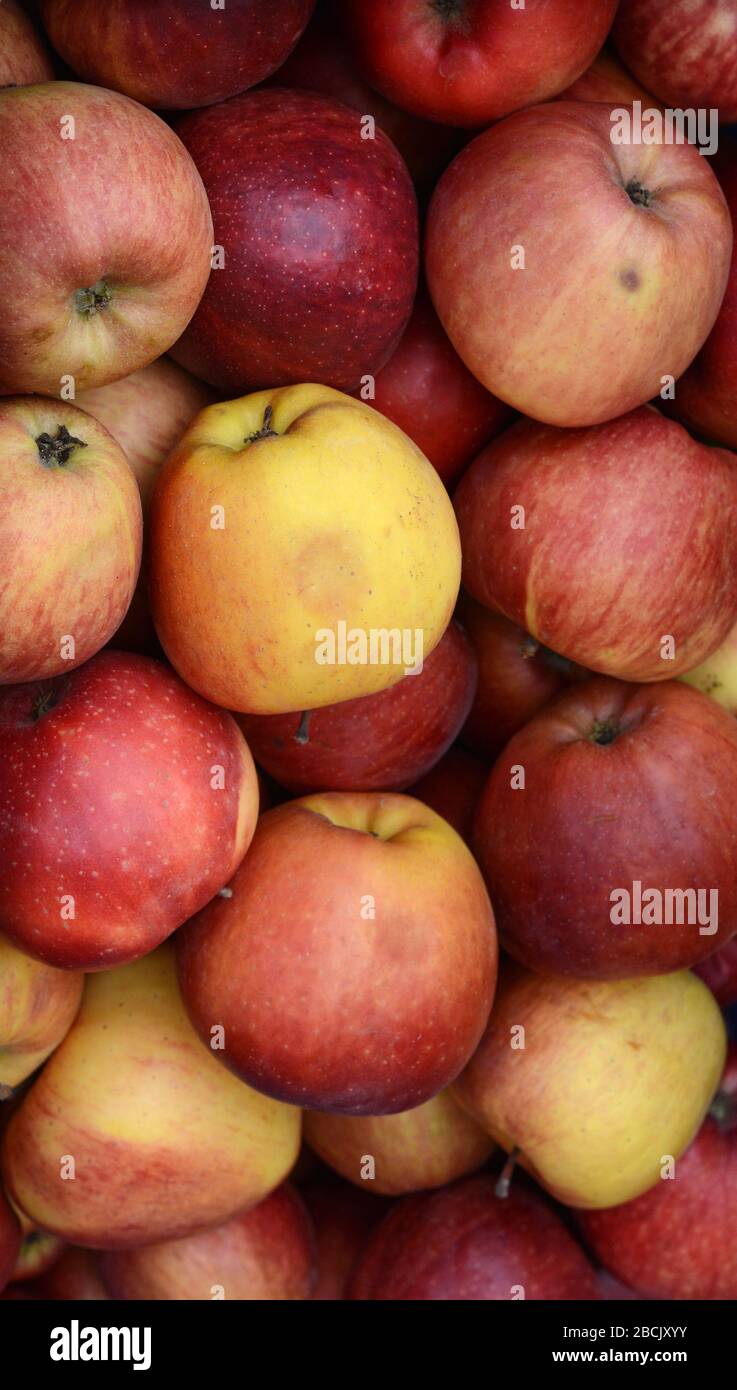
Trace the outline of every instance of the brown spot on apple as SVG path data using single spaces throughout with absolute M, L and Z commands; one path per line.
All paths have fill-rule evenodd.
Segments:
M 641 283 L 638 271 L 631 266 L 619 272 L 619 280 L 621 285 L 625 288 L 633 292 L 640 288 Z

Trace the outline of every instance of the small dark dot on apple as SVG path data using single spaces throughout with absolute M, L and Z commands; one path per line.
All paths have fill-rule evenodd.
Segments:
M 621 284 L 627 289 L 634 291 L 640 287 L 640 278 L 637 271 L 631 267 L 620 272 L 619 279 Z

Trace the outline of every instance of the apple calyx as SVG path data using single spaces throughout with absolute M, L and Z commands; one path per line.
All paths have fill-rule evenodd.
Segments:
M 631 179 L 626 186 L 626 191 L 631 201 L 634 205 L 649 208 L 653 202 L 654 194 L 636 179 Z
M 299 724 L 294 736 L 294 741 L 301 745 L 306 745 L 309 741 L 309 724 L 312 712 L 311 710 L 304 710 L 301 714 Z
M 111 287 L 105 281 L 101 280 L 91 287 L 78 289 L 74 294 L 74 306 L 78 313 L 87 316 L 91 316 L 106 308 L 112 300 L 113 296 Z
M 465 18 L 466 0 L 430 0 L 430 5 L 431 9 L 435 10 L 442 20 L 448 23 Z
M 253 443 L 265 438 L 274 437 L 278 437 L 278 432 L 271 428 L 271 422 L 273 414 L 273 410 L 271 405 L 267 405 L 264 412 L 263 422 L 261 428 L 257 431 L 252 433 L 246 437 L 244 442 L 247 444 Z
M 595 721 L 589 736 L 590 741 L 601 746 L 605 746 L 614 742 L 620 731 L 612 721 L 606 720 L 604 721 Z
M 44 432 L 35 439 L 41 461 L 45 467 L 63 466 L 69 459 L 76 448 L 88 447 L 84 441 L 71 435 L 66 426 L 62 424 L 57 427 L 56 434 L 52 436 L 48 432 Z
M 520 1148 L 515 1145 L 510 1152 L 501 1171 L 494 1188 L 495 1197 L 502 1199 L 506 1199 L 509 1195 L 510 1187 L 513 1174 L 517 1161 L 521 1153 Z
M 717 1090 L 709 1109 L 709 1115 L 715 1122 L 722 1133 L 727 1133 L 737 1129 L 737 1094 L 724 1090 Z

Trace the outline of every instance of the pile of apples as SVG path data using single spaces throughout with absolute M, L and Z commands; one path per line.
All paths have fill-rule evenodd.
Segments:
M 731 256 L 737 195 L 737 6 L 729 0 L 175 0 L 2 0 L 0 26 L 0 1278 L 4 1299 L 737 1299 L 737 1056 L 724 1013 L 737 997 L 737 267 Z M 720 146 L 713 160 L 692 143 L 614 141 L 614 110 L 718 109 Z

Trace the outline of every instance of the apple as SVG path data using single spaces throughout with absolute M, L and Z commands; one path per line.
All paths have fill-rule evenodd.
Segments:
M 450 621 L 459 585 L 460 549 L 456 520 L 447 494 L 433 467 L 403 433 L 366 404 L 320 385 L 304 385 L 252 395 L 202 411 L 161 470 L 152 501 L 150 529 L 150 595 L 158 636 L 172 664 L 191 687 L 214 702 L 243 713 L 278 714 L 305 710 L 377 693 L 398 681 L 434 649 Z
M 120 91 L 146 105 L 167 109 L 202 107 L 220 102 L 263 80 L 280 65 L 300 36 L 314 7 L 315 0 L 270 0 L 268 12 L 258 0 L 229 0 L 225 3 L 203 4 L 201 0 L 177 0 L 175 7 L 167 0 L 141 0 L 101 7 L 98 0 L 43 0 L 42 13 L 47 32 L 58 53 L 80 76 L 103 87 Z
M 454 745 L 434 766 L 429 772 L 408 790 L 408 794 L 423 802 L 449 823 L 466 842 L 470 844 L 477 803 L 488 776 L 488 766 L 458 745 Z
M 345 1299 L 347 1286 L 354 1267 L 367 1242 L 369 1235 L 393 1204 L 387 1199 L 362 1191 L 331 1174 L 321 1176 L 310 1181 L 301 1190 L 314 1226 L 317 1246 L 318 1278 L 312 1297 L 313 1301 L 341 1301 Z
M 220 1066 L 196 1037 L 187 1020 L 177 988 L 171 947 L 165 946 L 134 963 L 90 976 L 77 1021 L 12 1116 L 2 1137 L 2 1176 L 11 1198 L 34 1223 L 74 1244 L 95 1248 L 114 1249 L 181 1238 L 220 1223 L 262 1200 L 286 1177 L 298 1153 L 300 1113 L 250 1090 Z
M 368 1191 L 395 1197 L 423 1189 L 439 1187 L 475 1171 L 485 1163 L 494 1147 L 493 1140 L 458 1106 L 449 1091 L 442 1091 L 425 1103 L 405 1112 L 378 1116 L 353 1116 L 306 1111 L 304 1117 L 304 1137 L 324 1162 L 346 1179 Z
M 21 1247 L 22 1239 L 21 1225 L 17 1217 L 0 1188 L 0 1291 L 4 1288 L 12 1274 Z
M 725 123 L 737 120 L 737 13 L 733 0 L 660 0 L 621 0 L 613 30 L 613 40 L 626 66 L 670 108 L 719 108 L 719 120 Z
M 27 1078 L 41 1065 L 60 1042 L 73 1022 L 82 996 L 83 976 L 79 973 L 57 969 L 33 959 L 26 953 L 17 949 L 6 937 L 0 935 L 0 1096 L 4 1096 Z
M 695 972 L 709 987 L 722 1008 L 728 1008 L 737 1002 L 737 937 L 733 937 L 731 941 L 695 966 Z
M 602 1301 L 641 1301 L 639 1294 L 617 1280 L 605 1270 L 598 1270 L 597 1275 L 598 1298 Z
M 230 885 L 231 897 L 216 899 L 177 935 L 178 967 L 183 998 L 199 1035 L 208 1042 L 213 1025 L 224 1028 L 224 1045 L 215 1055 L 245 1080 L 268 1095 L 313 1109 L 352 1115 L 378 1115 L 410 1109 L 431 1098 L 459 1073 L 480 1040 L 494 995 L 497 951 L 493 915 L 479 870 L 464 843 L 444 821 L 421 803 L 397 794 L 327 792 L 289 802 L 262 815 L 247 857 Z
M 343 0 L 341 10 L 368 80 L 396 104 L 423 117 L 465 127 L 485 126 L 514 110 L 540 102 L 562 90 L 586 69 L 604 42 L 616 10 L 617 0 L 588 0 L 583 13 L 579 0 L 549 0 L 545 3 L 510 4 L 510 0 L 371 0 Z
M 5 575 L 0 592 L 0 685 L 53 677 L 82 664 L 110 639 L 126 613 L 136 582 L 141 561 L 142 517 L 139 496 L 123 451 L 106 429 L 75 406 L 34 396 L 0 399 L 0 488 L 3 498 L 0 533 Z
M 599 678 L 575 686 L 536 716 L 514 736 L 494 766 L 477 807 L 473 846 L 491 893 L 503 945 L 521 964 L 539 971 L 599 980 L 658 974 L 694 965 L 730 940 L 737 931 L 737 836 L 731 828 L 737 769 L 737 722 L 707 697 L 678 682 L 641 686 Z
M 586 102 L 604 102 L 614 106 L 629 105 L 637 100 L 643 102 L 643 108 L 651 109 L 658 106 L 657 101 L 636 81 L 617 59 L 616 55 L 604 47 L 589 67 L 567 88 L 558 95 L 559 100 L 576 100 Z
M 104 970 L 150 951 L 227 883 L 248 847 L 258 813 L 258 787 L 252 758 L 233 717 L 202 700 L 161 663 L 137 655 L 106 650 L 70 675 L 51 682 L 8 687 L 0 692 L 0 786 L 4 814 L 0 821 L 0 920 L 10 940 L 36 958 L 65 969 Z
M 493 1177 L 480 1176 L 429 1193 L 405 1198 L 392 1209 L 371 1237 L 351 1281 L 349 1297 L 363 1301 L 509 1301 L 524 1300 L 592 1301 L 597 1298 L 596 1274 L 581 1248 L 556 1214 L 533 1188 L 516 1183 L 506 1197 L 496 1196 Z
M 42 1276 L 34 1287 L 41 1298 L 53 1301 L 105 1301 L 109 1299 L 109 1295 L 102 1281 L 99 1271 L 100 1254 L 96 1251 L 68 1245 L 51 1268 Z
M 604 1210 L 580 1214 L 583 1235 L 600 1262 L 624 1283 L 653 1298 L 684 1300 L 737 1300 L 737 1045 L 731 1044 L 725 1076 L 704 1123 L 688 1149 L 675 1164 L 675 1171 L 633 1201 Z
M 737 715 L 737 623 L 730 630 L 721 645 L 708 656 L 699 666 L 683 674 L 680 679 L 711 697 L 732 715 Z
M 5 0 L 0 6 L 0 88 L 22 86 L 47 82 L 54 77 L 53 67 L 43 43 L 37 35 L 32 23 L 16 0 Z
M 610 982 L 576 980 L 530 973 L 509 962 L 502 975 L 493 1013 L 480 1046 L 453 1090 L 468 1112 L 556 1198 L 574 1208 L 602 1208 L 632 1199 L 657 1184 L 665 1155 L 679 1159 L 699 1127 L 719 1083 L 727 1048 L 723 1018 L 708 988 L 690 972 Z
M 32 1280 L 45 1274 L 54 1264 L 60 1256 L 65 1247 L 63 1241 L 58 1237 L 39 1229 L 24 1218 L 21 1222 L 23 1237 L 21 1247 L 10 1279 L 13 1284 Z
M 307 715 L 241 715 L 238 721 L 256 761 L 285 789 L 296 792 L 317 790 L 378 791 L 402 790 L 432 767 L 453 742 L 468 714 L 476 685 L 477 665 L 472 646 L 460 627 L 452 622 L 418 674 L 405 676 L 399 683 L 375 694 L 310 711 Z
M 438 182 L 429 210 L 425 262 L 430 291 L 441 322 L 460 357 L 487 389 L 525 414 L 553 425 L 572 427 L 602 423 L 643 404 L 686 369 L 713 327 L 728 280 L 733 228 L 723 194 L 709 164 L 692 144 L 619 143 L 612 109 L 608 104 L 561 101 L 518 112 L 478 136 L 462 150 Z
M 319 94 L 283 89 L 262 89 L 181 118 L 176 128 L 204 180 L 215 225 L 215 246 L 224 248 L 196 313 L 172 352 L 178 362 L 219 389 L 232 392 L 303 382 L 322 382 L 348 391 L 376 372 L 387 362 L 409 319 L 417 281 L 418 225 L 416 199 L 406 165 L 379 127 L 367 137 L 360 113 Z
M 372 405 L 400 427 L 418 446 L 434 466 L 447 487 L 451 487 L 478 452 L 511 418 L 509 407 L 491 395 L 466 368 L 451 345 L 426 294 L 421 291 L 401 341 L 387 364 L 376 376 Z
M 157 115 L 114 91 L 63 81 L 0 91 L 0 147 L 3 151 L 3 197 L 0 206 L 0 298 L 4 306 L 0 327 L 0 394 L 37 392 L 53 396 L 97 386 L 129 374 L 160 355 L 177 340 L 197 307 L 210 272 L 213 236 L 207 197 L 193 162 L 174 132 Z M 28 176 L 29 166 L 44 170 L 41 191 Z
M 525 420 L 516 423 L 482 452 L 461 480 L 455 499 L 463 550 L 463 583 L 474 598 L 526 629 L 536 640 L 582 666 L 631 681 L 660 681 L 693 669 L 719 646 L 737 620 L 737 460 L 731 452 L 699 444 L 680 426 L 648 405 L 606 425 L 566 432 Z
M 306 1207 L 297 1192 L 285 1184 L 257 1205 L 219 1225 L 184 1238 L 104 1253 L 100 1261 L 101 1275 L 113 1298 L 125 1300 L 190 1300 L 290 1301 L 309 1299 L 316 1279 L 316 1253 L 314 1232 Z

